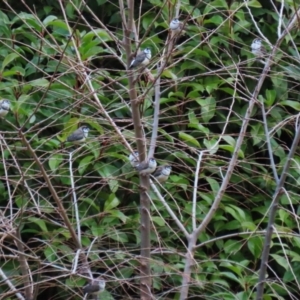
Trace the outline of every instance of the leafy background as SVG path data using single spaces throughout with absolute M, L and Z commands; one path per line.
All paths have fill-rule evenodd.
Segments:
M 94 275 L 101 275 L 108 283 L 100 299 L 134 299 L 139 297 L 139 256 L 140 252 L 139 179 L 128 163 L 129 151 L 103 112 L 107 112 L 130 145 L 136 148 L 128 88 L 125 49 L 112 38 L 123 39 L 120 2 L 100 0 L 92 2 L 72 1 L 9 1 L 1 3 L 0 20 L 0 95 L 13 103 L 7 118 L 0 120 L 0 145 L 1 149 L 0 180 L 1 299 L 16 299 L 16 295 L 5 282 L 5 275 L 22 294 L 27 283 L 21 269 L 23 256 L 32 276 L 36 299 L 79 299 L 83 297 L 81 289 L 88 281 L 82 274 L 80 261 L 74 272 L 77 247 L 63 218 L 56 200 L 60 201 L 75 231 L 78 211 L 82 233 L 81 244 Z M 262 64 L 254 58 L 250 50 L 251 41 L 260 34 L 257 27 L 273 45 L 277 41 L 281 2 L 257 1 L 199 1 L 185 0 L 180 3 L 180 19 L 188 24 L 186 33 L 178 38 L 167 67 L 162 72 L 158 137 L 155 154 L 158 163 L 170 163 L 173 169 L 169 180 L 159 189 L 186 229 L 192 232 L 192 202 L 199 151 L 203 151 L 197 189 L 196 222 L 200 223 L 207 214 L 220 187 L 235 147 L 245 113 L 263 68 Z M 267 145 L 267 136 L 270 141 L 277 170 L 280 175 L 292 142 L 299 115 L 299 22 L 285 38 L 276 54 L 275 61 L 261 89 L 230 181 L 220 205 L 206 229 L 198 238 L 189 290 L 189 299 L 254 299 L 269 210 L 277 183 L 272 173 Z M 299 299 L 299 167 L 300 155 L 298 147 L 290 167 L 275 222 L 275 232 L 272 241 L 264 299 Z M 183 275 L 187 241 L 154 192 L 149 191 L 151 198 L 151 269 L 155 299 L 178 299 Z M 142 48 L 150 46 L 153 56 L 149 69 L 154 76 L 158 75 L 156 66 L 162 56 L 168 34 L 168 26 L 178 2 L 172 1 L 136 1 L 134 14 Z M 140 107 L 146 140 L 150 142 L 154 110 L 154 87 L 142 74 L 136 88 L 146 96 Z M 81 148 L 63 143 L 68 135 L 83 123 L 91 128 L 89 141 Z M 284 1 L 282 21 L 286 25 L 296 11 L 296 2 Z M 101 104 L 94 99 L 88 85 L 90 79 Z M 72 168 L 70 173 L 70 153 L 73 149 Z M 78 210 L 74 202 L 74 191 L 77 198 Z M 261 109 L 260 101 L 264 103 L 265 111 Z M 263 128 L 267 123 L 268 136 Z

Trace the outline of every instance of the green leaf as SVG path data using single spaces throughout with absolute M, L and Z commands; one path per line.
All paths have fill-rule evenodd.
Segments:
M 179 133 L 179 139 L 180 139 L 190 145 L 200 148 L 200 145 L 198 141 L 193 137 L 192 136 L 181 131 Z
M 53 154 L 50 158 L 48 162 L 49 166 L 51 170 L 51 171 L 55 172 L 60 164 L 63 160 L 63 156 L 60 154 Z
M 266 100 L 265 102 L 267 106 L 271 106 L 273 105 L 275 100 L 276 100 L 276 91 L 274 90 L 268 90 L 267 88 L 266 93 Z
M 93 207 L 94 209 L 99 210 L 99 205 L 93 200 L 95 199 L 87 198 L 82 198 L 81 201 L 83 203 L 87 203 L 88 205 Z
M 67 24 L 61 20 L 57 19 L 55 20 L 54 20 L 48 23 L 48 25 L 53 25 L 54 27 L 54 31 L 55 29 L 55 27 L 57 27 L 61 29 L 64 29 L 67 34 L 69 33 Z
M 109 212 L 107 211 L 111 211 L 114 208 L 118 206 L 120 203 L 119 199 L 113 194 L 111 194 L 107 200 L 105 202 L 104 207 L 104 211 Z
M 29 217 L 28 220 L 37 225 L 41 228 L 42 232 L 47 233 L 48 231 L 45 221 L 39 218 L 31 217 Z
M 105 42 L 110 41 L 112 40 L 111 36 L 105 31 L 107 30 L 101 29 L 96 29 L 92 31 L 87 33 L 83 38 L 83 41 L 89 40 L 93 40 L 91 39 L 95 38 Z
M 3 71 L 8 64 L 15 60 L 15 59 L 20 57 L 21 56 L 17 53 L 11 53 L 9 54 L 5 57 L 5 58 L 2 63 L 1 69 L 2 73 Z
M 247 4 L 249 7 L 260 8 L 262 7 L 260 2 L 256 0 L 249 0 L 251 1 L 247 1 Z
M 228 253 L 237 252 L 241 246 L 241 243 L 239 241 L 235 240 L 228 239 L 225 243 L 223 252 Z M 234 229 L 236 229 L 235 227 Z
M 207 25 L 209 24 L 213 24 L 218 26 L 219 25 L 224 22 L 223 18 L 219 15 L 214 15 L 214 16 L 210 18 L 205 20 L 203 24 Z
M 101 53 L 103 53 L 107 51 L 104 48 L 95 46 L 90 48 L 89 48 L 85 51 L 83 51 L 82 58 L 84 60 L 91 58 L 92 58 L 97 55 Z
M 165 69 L 162 74 L 163 77 L 169 78 L 175 80 L 179 79 L 178 78 L 171 70 L 167 69 Z
M 143 16 L 142 21 L 142 25 L 145 30 L 147 30 L 151 24 L 153 20 L 155 17 L 155 15 L 150 13 L 147 13 L 147 14 Z
M 2 75 L 4 78 L 13 76 L 14 75 L 19 75 L 24 76 L 26 72 L 25 73 L 25 69 L 20 66 L 15 66 L 13 67 L 9 70 L 4 70 L 2 73 Z
M 22 27 L 24 31 L 24 28 L 26 28 L 27 31 L 28 29 L 28 27 L 33 27 L 36 31 L 41 32 L 42 28 L 40 23 L 38 17 L 37 17 L 32 14 L 21 12 L 13 19 L 12 23 L 18 22 L 21 20 L 23 20 L 23 24 L 24 24 Z M 24 22 L 25 21 L 27 22 Z
M 226 10 L 228 9 L 228 5 L 226 1 L 224 0 L 217 0 L 210 2 L 210 3 L 208 6 L 207 4 L 203 13 L 203 15 L 205 15 L 209 13 L 210 11 L 215 10 L 216 10 L 217 7 L 222 7 L 226 9 Z
M 288 106 L 298 111 L 300 111 L 300 103 L 297 101 L 285 100 L 287 101 L 281 101 L 280 104 L 284 106 Z
M 57 17 L 52 15 L 49 15 L 44 19 L 43 24 L 47 27 L 48 24 L 57 19 L 59 19 Z
M 236 140 L 230 136 L 226 135 L 225 135 L 221 137 L 223 138 L 222 139 L 228 143 L 230 145 L 234 147 L 235 147 L 236 143 Z
M 190 110 L 188 114 L 190 124 L 189 122 L 188 127 L 190 128 L 194 128 L 201 132 L 203 132 L 205 134 L 209 134 L 209 129 L 206 128 L 206 127 L 199 123 L 199 120 L 195 114 L 196 113 L 192 110 Z
M 288 270 L 290 268 L 289 264 L 286 259 L 284 255 L 271 254 L 270 256 L 273 257 L 274 260 L 282 267 L 286 270 Z
M 65 8 L 64 8 L 68 17 L 68 18 L 73 19 L 75 14 L 75 8 L 73 4 L 68 2 L 67 1 Z
M 18 99 L 18 101 L 16 101 L 16 104 L 15 109 L 18 114 L 19 112 L 19 111 L 22 105 L 29 99 L 31 98 L 29 97 L 31 96 L 27 95 L 22 94 Z
M 152 220 L 155 224 L 156 223 L 159 227 L 160 225 L 160 227 L 165 226 L 165 221 L 162 217 L 154 216 L 153 215 Z
M 238 207 L 233 205 L 226 205 L 225 210 L 226 212 L 231 214 L 233 217 L 233 218 L 237 220 L 241 223 L 245 221 L 246 220 L 246 216 L 244 211 Z
M 115 179 L 119 173 L 120 172 L 118 168 L 117 168 L 113 165 L 100 163 L 95 166 L 95 168 L 101 176 L 101 177 L 107 181 L 109 185 L 112 192 L 114 193 L 118 190 L 119 186 L 119 183 L 117 179 Z
M 171 143 L 173 144 L 174 143 L 174 139 L 172 135 L 168 133 L 163 129 L 159 127 L 158 130 L 161 135 Z
M 110 235 L 110 237 L 111 239 L 121 243 L 126 243 L 128 242 L 128 238 L 127 234 L 126 234 L 123 232 L 119 231 L 115 231 L 114 234 Z
M 47 87 L 49 86 L 49 82 L 48 80 L 44 78 L 39 78 L 41 79 L 38 79 L 30 81 L 30 83 L 29 84 L 34 87 Z
M 208 153 L 213 154 L 214 154 L 218 151 L 219 145 L 220 144 L 218 144 L 216 139 L 212 139 L 210 140 L 204 139 L 203 142 L 207 149 L 207 150 L 211 151 Z
M 220 188 L 220 186 L 218 182 L 215 179 L 208 177 L 205 179 L 209 182 L 211 189 L 214 193 L 216 195 Z
M 198 99 L 196 100 L 198 104 L 200 104 L 202 109 L 201 110 L 201 114 L 203 121 L 207 123 L 215 116 L 216 102 L 216 101 L 214 97 L 208 97 L 205 99 Z
M 256 145 L 262 142 L 265 142 L 265 135 L 263 125 L 261 123 L 257 123 L 251 126 L 251 136 L 253 140 L 253 145 Z
M 129 218 L 122 212 L 119 210 L 109 210 L 109 213 L 113 216 L 119 218 L 123 223 L 127 223 L 126 222 Z
M 238 283 L 240 283 L 240 280 L 234 273 L 230 272 L 222 272 L 222 276 L 226 277 Z
M 79 164 L 78 169 L 79 174 L 82 175 L 90 164 L 92 160 L 93 158 L 94 160 L 94 156 L 90 155 L 91 156 L 87 156 L 82 159 Z
M 247 244 L 249 249 L 256 259 L 258 259 L 262 256 L 261 255 L 263 248 L 263 241 L 261 237 L 257 237 L 253 236 L 249 239 L 248 238 Z
M 56 247 L 53 246 L 55 245 L 51 245 L 51 246 L 45 248 L 44 253 L 45 257 L 47 261 L 52 262 L 57 261 L 57 252 Z

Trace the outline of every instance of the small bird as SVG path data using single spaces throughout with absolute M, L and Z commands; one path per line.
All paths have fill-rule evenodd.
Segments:
M 138 172 L 142 175 L 145 175 L 153 173 L 155 171 L 157 164 L 156 160 L 153 158 L 151 158 L 147 161 L 145 161 L 140 163 L 135 167 Z
M 139 163 L 139 155 L 138 151 L 134 151 L 134 155 L 131 153 L 129 156 L 129 160 L 132 167 L 136 167 Z
M 154 177 L 161 183 L 166 182 L 171 172 L 172 168 L 170 165 L 162 165 L 164 166 L 159 166 L 153 174 Z
M 67 137 L 67 141 L 69 142 L 73 142 L 74 144 L 78 144 L 84 142 L 86 139 L 88 135 L 89 129 L 90 131 L 89 127 L 85 126 L 81 126 L 70 135 Z
M 9 111 L 10 107 L 10 101 L 6 99 L 2 99 L 0 102 L 0 117 L 2 117 L 6 116 Z
M 148 65 L 152 56 L 151 57 L 151 52 L 150 48 L 146 48 L 141 52 L 137 54 L 137 55 L 132 61 L 129 67 L 129 69 L 131 69 L 140 66 L 144 66 Z
M 172 32 L 177 34 L 178 33 L 183 32 L 183 27 L 184 27 L 182 22 L 180 22 L 178 18 L 175 18 L 171 21 L 169 26 Z
M 101 279 L 94 279 L 93 282 L 87 285 L 83 288 L 83 292 L 85 296 L 86 294 L 90 295 L 96 295 L 100 293 L 105 289 L 105 285 L 106 285 L 105 281 Z
M 260 58 L 266 56 L 267 56 L 267 52 L 265 48 L 262 44 L 262 40 L 258 38 L 257 38 L 255 39 L 254 39 L 251 45 L 251 51 L 255 56 Z

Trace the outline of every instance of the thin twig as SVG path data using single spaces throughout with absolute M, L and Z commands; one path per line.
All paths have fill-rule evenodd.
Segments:
M 25 253 L 24 247 L 21 238 L 20 232 L 20 228 L 17 228 L 16 233 L 16 237 L 14 240 L 17 247 L 20 253 L 22 253 L 23 254 L 19 255 L 19 260 L 21 272 L 23 276 L 24 284 L 24 291 L 26 299 L 32 299 L 34 291 L 33 284 L 32 274 L 27 261 L 23 253 Z
M 19 182 L 23 181 L 24 185 L 28 192 L 37 210 L 38 214 L 41 214 L 41 211 L 39 206 L 35 199 L 27 182 L 24 177 L 25 177 L 17 161 L 10 148 L 6 142 L 6 140 L 0 136 L 1 142 L 1 149 L 3 153 L 2 144 L 2 143 L 4 144 L 7 150 L 12 158 L 14 162 L 14 166 L 18 169 L 19 174 L 21 174 L 21 177 L 18 182 L 17 184 L 18 186 Z M 8 182 L 8 187 L 9 185 L 9 180 Z M 8 180 L 8 177 L 7 178 Z
M 257 290 L 256 299 L 261 300 L 263 299 L 264 286 L 267 267 L 267 263 L 269 255 L 270 250 L 270 246 L 275 218 L 278 207 L 279 200 L 283 191 L 282 189 L 284 185 L 291 162 L 297 147 L 300 140 L 300 124 L 296 131 L 294 139 L 289 153 L 285 164 L 283 168 L 281 177 L 274 193 L 273 198 L 272 204 L 270 210 L 269 218 L 262 256 L 259 274 L 259 281 L 257 286 Z M 262 78 L 269 67 L 268 65 L 271 65 L 271 58 L 274 57 L 275 53 L 283 40 L 293 26 L 297 19 L 295 15 L 291 21 L 278 40 L 274 48 L 270 57 L 266 63 L 263 73 L 261 77 Z M 299 9 L 296 14 L 297 15 L 300 10 Z
M 158 77 L 155 83 L 155 95 L 153 123 L 152 130 L 152 134 L 149 148 L 148 157 L 153 157 L 155 152 L 157 136 L 158 132 L 159 121 L 160 105 L 160 81 L 161 77 L 159 75 Z M 157 73 L 159 74 L 159 66 L 157 66 Z
M 192 221 L 193 231 L 196 230 L 196 209 L 197 199 L 198 183 L 200 167 L 201 161 L 202 161 L 203 151 L 200 151 L 198 157 L 195 173 L 194 185 L 193 192 L 193 196 L 192 213 Z
M 0 134 L 0 142 L 2 157 L 2 163 L 4 170 L 5 177 L 7 190 L 8 192 L 9 200 L 8 198 L 9 203 L 10 215 L 10 220 L 14 219 L 13 218 L 13 202 L 10 185 L 6 164 L 5 156 L 4 155 L 5 153 L 3 147 L 2 141 L 5 141 L 4 137 Z
M 75 245 L 77 248 L 81 248 L 81 245 L 70 221 L 60 199 L 57 194 L 55 188 L 54 188 L 50 179 L 44 167 L 36 153 L 32 148 L 31 146 L 23 134 L 21 132 L 19 133 L 24 144 L 36 163 L 40 169 L 43 177 L 47 184 L 51 194 L 54 199 L 59 210 L 60 216 L 63 218 L 64 222 L 68 229 L 71 235 Z
M 77 235 L 79 243 L 81 244 L 81 232 L 80 219 L 78 206 L 77 197 L 75 189 L 74 178 L 72 166 L 72 160 L 73 152 L 72 150 L 69 154 L 69 170 L 71 186 L 73 197 L 73 202 L 74 206 L 76 223 L 77 229 Z
M 125 67 L 127 67 L 126 66 L 121 57 L 118 56 L 115 50 L 111 47 L 102 39 L 101 38 L 94 29 L 94 28 L 90 26 L 88 21 L 81 13 L 76 4 L 71 0 L 70 1 L 74 8 L 81 17 L 84 22 L 89 26 L 90 30 L 96 35 L 94 36 L 101 40 L 105 47 L 113 56 L 115 58 Z M 84 0 L 82 0 L 89 12 L 94 16 L 97 21 L 104 29 L 109 36 L 115 41 L 116 45 L 120 45 L 120 41 L 113 35 L 111 31 L 107 29 L 105 25 L 99 20 L 90 8 L 89 8 Z
M 5 283 L 6 283 L 13 292 L 15 292 L 15 296 L 19 299 L 21 300 L 25 300 L 25 299 L 22 295 L 21 293 L 17 292 L 17 289 L 16 288 L 6 275 L 2 270 L 0 266 L 0 275 Z
M 79 64 L 81 68 L 81 74 L 84 76 L 86 84 L 90 90 L 90 94 L 93 96 L 96 101 L 96 103 L 99 107 L 101 112 L 108 121 L 120 138 L 124 144 L 130 151 L 130 152 L 134 152 L 133 151 L 130 145 L 122 134 L 121 130 L 120 130 L 103 106 L 97 95 L 90 78 L 87 73 L 81 58 L 79 51 L 73 38 L 74 37 L 71 37 L 76 55 L 78 59 Z M 61 1 L 59 1 L 61 5 L 62 9 L 62 12 L 70 34 L 72 33 L 72 31 L 68 23 L 68 19 L 64 10 Z
M 258 32 L 261 37 L 263 37 L 264 41 L 268 43 L 268 44 L 271 48 L 273 47 L 271 43 L 267 38 L 262 32 L 259 27 L 251 11 L 251 10 L 248 5 L 248 1 L 247 0 L 243 0 L 246 7 L 253 23 Z
M 78 262 L 80 255 L 81 249 L 77 249 L 75 256 L 73 260 L 73 266 L 71 272 L 72 274 L 76 274 L 76 271 L 78 266 Z
M 278 174 L 277 172 L 273 154 L 273 152 L 270 137 L 269 132 L 267 120 L 267 117 L 263 101 L 261 101 L 261 107 L 263 119 L 263 123 L 265 134 L 268 151 L 270 162 L 271 167 L 273 172 L 273 174 L 276 184 L 278 184 L 279 180 Z
M 150 182 L 151 187 L 157 196 L 160 201 L 164 206 L 177 225 L 185 236 L 188 239 L 190 235 L 184 226 L 180 221 L 176 215 L 162 196 L 158 190 L 155 184 L 151 181 Z
M 175 18 L 179 18 L 179 14 L 181 6 L 181 2 L 182 1 L 178 0 L 177 1 L 175 5 Z
M 300 139 L 300 125 L 297 129 L 294 140 L 289 153 L 285 164 L 283 168 L 281 176 L 279 182 L 275 191 L 273 197 L 272 205 L 270 211 L 269 218 L 266 235 L 264 243 L 264 247 L 261 259 L 261 263 L 259 275 L 259 279 L 257 287 L 257 291 L 256 300 L 263 300 L 263 293 L 265 281 L 265 277 L 267 268 L 267 263 L 269 255 L 270 250 L 270 246 L 272 235 L 274 228 L 274 222 L 278 206 L 279 201 L 283 192 L 282 188 L 283 188 L 289 169 L 291 162 L 299 143 Z
M 277 30 L 278 39 L 281 35 L 281 28 L 283 20 L 283 10 L 285 6 L 285 1 L 283 0 L 281 2 L 280 13 L 278 17 L 279 19 Z
M 298 290 L 300 290 L 300 286 L 298 280 L 298 276 L 296 276 L 295 271 L 293 267 L 290 263 L 289 254 L 291 253 L 287 254 L 287 253 L 285 245 L 286 244 L 282 242 L 280 234 L 277 231 L 276 227 L 275 226 L 274 230 L 276 237 L 279 241 L 280 245 L 282 245 L 281 249 L 286 261 L 287 265 L 287 266 L 289 270 L 293 276 L 296 283 L 298 287 Z
M 234 237 L 247 236 L 247 239 L 251 238 L 253 236 L 260 235 L 265 236 L 266 232 L 266 230 L 262 230 L 260 231 L 242 232 L 238 232 L 230 234 L 225 235 L 208 240 L 199 244 L 195 246 L 195 249 L 197 249 L 210 244 L 221 240 L 233 238 Z M 288 236 L 298 238 L 300 238 L 300 234 L 285 232 L 279 231 L 281 232 L 276 232 L 279 234 L 283 236 Z

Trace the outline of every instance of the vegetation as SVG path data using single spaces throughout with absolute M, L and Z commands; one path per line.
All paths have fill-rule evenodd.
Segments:
M 83 299 L 83 287 L 99 276 L 106 281 L 105 290 L 99 296 L 104 299 L 299 299 L 299 196 L 300 166 L 299 79 L 300 70 L 299 39 L 300 13 L 295 1 L 155 0 L 83 1 L 22 1 L 2 1 L 0 15 L 0 97 L 11 101 L 10 113 L 0 119 L 0 147 L 1 153 L 0 176 L 0 299 Z M 138 176 L 127 157 L 137 149 L 141 160 L 154 156 L 159 165 L 168 164 L 172 166 L 172 174 L 162 185 L 150 176 Z M 151 48 L 152 58 L 147 68 L 126 69 L 138 51 Z M 65 141 L 70 134 L 83 125 L 90 127 L 89 136 L 84 143 L 77 145 Z M 257 37 L 261 38 L 269 54 L 263 58 L 257 58 L 251 52 L 250 44 Z M 177 16 L 186 28 L 175 35 L 169 28 L 169 22 Z

